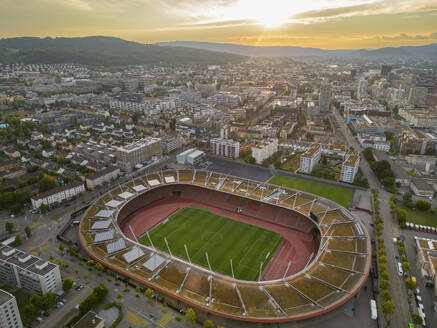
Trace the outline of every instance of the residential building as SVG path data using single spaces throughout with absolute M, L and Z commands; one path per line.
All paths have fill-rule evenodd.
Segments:
M 329 112 L 330 108 L 331 96 L 331 88 L 330 84 L 326 81 L 323 81 L 320 88 L 319 101 L 319 106 L 320 112 Z
M 230 137 L 231 127 L 229 125 L 225 125 L 220 128 L 220 137 L 224 139 L 228 139 Z
M 211 152 L 216 155 L 232 158 L 239 158 L 240 143 L 231 139 L 215 138 L 210 140 Z
M 367 90 L 368 82 L 365 78 L 361 78 L 359 81 L 358 85 L 357 94 L 357 99 L 361 99 L 367 97 Z
M 161 139 L 152 137 L 147 137 L 122 147 L 117 147 L 117 164 L 124 170 L 128 171 L 133 169 L 137 165 L 151 160 L 155 156 L 159 156 L 162 154 L 161 143 Z
M 413 105 L 419 107 L 425 107 L 427 102 L 427 88 L 425 87 L 412 87 L 410 90 L 408 98 L 408 102 Z
M 174 151 L 175 150 L 179 149 L 182 147 L 182 143 L 180 138 L 175 136 L 163 136 L 161 139 L 161 143 L 162 151 L 164 154 L 168 154 Z
M 91 175 L 86 178 L 86 183 L 87 189 L 93 190 L 97 187 L 118 177 L 120 173 L 120 169 L 115 167 L 108 167 L 95 173 Z
M 252 155 L 255 159 L 257 164 L 261 164 L 264 160 L 270 157 L 276 152 L 278 151 L 278 140 L 275 138 L 270 138 L 272 139 L 267 139 L 262 142 L 259 143 L 255 146 L 251 148 Z
M 46 261 L 33 255 L 6 245 L 4 242 L 0 249 L 0 278 L 2 283 L 10 285 L 23 290 L 30 294 L 44 295 L 48 292 L 58 293 L 62 291 L 62 282 L 60 270 L 58 265 Z
M 346 155 L 345 159 L 342 164 L 340 176 L 340 181 L 346 182 L 349 183 L 353 183 L 356 175 L 358 171 L 360 160 L 360 156 L 358 152 L 354 150 L 350 150 Z
M 422 109 L 412 110 L 404 108 L 400 108 L 398 114 L 412 125 L 412 126 L 420 128 L 433 128 L 437 126 L 437 111 L 425 110 Z
M 61 203 L 62 201 L 70 199 L 85 191 L 85 187 L 83 183 L 76 181 L 65 185 L 39 194 L 31 198 L 31 201 L 33 208 L 40 208 L 42 204 L 49 206 L 57 203 Z
M 104 319 L 93 311 L 89 311 L 71 328 L 104 328 L 105 326 Z
M 299 170 L 302 172 L 308 173 L 312 172 L 313 168 L 316 166 L 320 159 L 322 151 L 322 148 L 320 144 L 314 143 L 301 155 L 300 160 L 300 165 Z
M 5 328 L 22 328 L 23 326 L 20 315 L 15 296 L 5 291 L 0 289 L 0 327 Z
M 196 149 L 197 148 L 191 148 L 181 153 L 176 156 L 176 159 L 179 164 L 186 164 L 195 165 L 199 164 L 204 161 L 204 160 L 206 156 L 204 152 Z

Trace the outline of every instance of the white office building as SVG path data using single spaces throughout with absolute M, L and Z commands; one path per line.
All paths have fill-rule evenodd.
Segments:
M 28 293 L 31 294 L 43 295 L 50 291 L 56 293 L 62 291 L 62 281 L 59 266 L 55 264 L 48 262 L 30 254 L 14 248 L 3 245 L 0 249 L 0 279 L 2 283 L 22 289 Z
M 20 315 L 15 296 L 5 291 L 0 289 L 0 328 L 22 328 L 23 326 Z
M 152 137 L 148 137 L 139 140 L 130 144 L 117 148 L 117 162 L 118 166 L 124 170 L 128 171 L 133 169 L 137 164 L 141 164 L 146 162 L 150 160 L 155 156 L 161 156 L 162 152 L 161 145 L 161 139 Z
M 358 171 L 359 166 L 360 162 L 360 156 L 358 152 L 354 150 L 350 150 L 346 155 L 345 159 L 342 164 L 340 176 L 340 181 L 346 182 L 349 183 L 353 183 L 353 182 Z
M 320 144 L 314 143 L 301 155 L 300 160 L 300 165 L 299 170 L 302 172 L 308 173 L 312 172 L 313 168 L 316 166 L 320 159 L 322 151 L 322 148 Z
M 83 192 L 85 192 L 85 188 L 84 184 L 77 181 L 71 183 L 39 194 L 31 198 L 31 201 L 33 208 L 40 208 L 42 204 L 49 206 L 54 205 L 52 204 L 60 203 L 64 201 L 72 198 Z
M 252 154 L 252 155 L 255 159 L 257 164 L 261 164 L 264 160 L 270 157 L 276 152 L 278 151 L 278 141 L 276 138 L 272 138 L 264 141 L 251 148 Z
M 357 99 L 359 99 L 367 97 L 367 92 L 368 82 L 365 78 L 361 78 L 359 81 L 358 85 L 357 94 Z
M 204 152 L 199 150 L 195 148 L 191 148 L 181 153 L 176 156 L 177 163 L 182 164 L 186 164 L 195 165 L 199 164 L 204 161 L 206 156 Z
M 212 153 L 216 155 L 221 156 L 232 158 L 239 158 L 240 143 L 231 139 L 215 138 L 210 140 L 211 152 Z

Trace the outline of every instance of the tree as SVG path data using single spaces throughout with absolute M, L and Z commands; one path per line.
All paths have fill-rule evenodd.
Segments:
M 42 307 L 42 300 L 41 296 L 35 294 L 33 295 L 32 296 L 30 301 L 34 306 L 36 311 L 39 311 Z
M 420 315 L 416 314 L 412 314 L 412 319 L 414 324 L 417 325 L 422 325 L 423 321 L 422 317 Z
M 431 204 L 429 202 L 421 200 L 418 200 L 416 203 L 416 208 L 422 211 L 427 211 L 431 208 Z
M 379 287 L 382 289 L 388 289 L 390 286 L 390 281 L 388 280 L 381 280 L 380 283 Z
M 80 270 L 76 269 L 74 270 L 75 274 L 78 274 L 80 272 L 78 271 Z
M 412 194 L 410 192 L 406 192 L 406 194 L 405 192 L 402 198 L 403 199 L 403 203 L 405 203 L 405 204 L 410 202 L 412 199 Z
M 14 224 L 12 222 L 8 221 L 6 221 L 5 226 L 5 228 L 8 233 L 8 234 L 12 234 L 12 233 L 14 230 Z
M 381 297 L 383 301 L 390 300 L 392 299 L 392 297 L 389 291 L 387 290 L 383 290 L 381 294 Z
M 203 328 L 214 328 L 214 324 L 213 321 L 209 320 L 206 320 L 203 325 Z
M 187 322 L 191 323 L 192 326 L 194 326 L 194 324 L 196 321 L 196 315 L 195 311 L 191 308 L 189 308 L 184 317 L 184 321 Z
M 410 271 L 410 264 L 407 262 L 402 262 L 401 266 L 402 266 L 403 271 L 406 272 Z
M 21 312 L 22 312 L 22 319 L 24 324 L 27 325 L 31 323 L 35 318 L 35 312 L 36 314 L 35 307 L 32 303 L 28 303 L 24 305 Z
M 61 253 L 63 254 L 63 253 L 65 249 L 65 245 L 61 243 L 60 245 L 59 243 L 59 247 L 58 247 Z
M 386 300 L 388 301 L 383 301 L 381 305 L 382 312 L 383 312 L 385 316 L 392 314 L 394 312 L 395 308 L 394 304 L 390 301 Z
M 31 228 L 28 226 L 26 226 L 24 230 L 25 233 L 27 238 L 30 238 L 32 235 Z
M 88 277 L 88 273 L 85 272 L 83 276 L 84 279 L 87 279 Z
M 145 292 L 145 296 L 150 299 L 154 298 L 154 290 L 153 290 L 149 288 L 147 288 Z
M 100 271 L 100 272 L 104 270 L 104 268 L 102 264 L 98 263 L 96 263 L 96 265 L 94 267 L 96 271 Z
M 46 311 L 48 310 L 55 304 L 56 300 L 56 294 L 55 294 L 52 292 L 47 292 L 42 298 L 42 309 Z
M 88 260 L 86 264 L 88 264 L 86 265 L 90 267 L 93 266 L 95 262 L 91 259 L 89 260 Z
M 55 177 L 45 174 L 44 175 L 40 181 L 39 182 L 39 191 L 40 193 L 45 191 L 50 190 L 54 188 L 59 187 L 59 184 Z
M 416 284 L 415 281 L 410 278 L 411 279 L 406 279 L 404 282 L 407 289 L 412 290 L 416 288 Z
M 72 288 L 74 283 L 73 279 L 69 278 L 65 278 L 63 281 L 63 289 L 66 293 L 67 292 Z
M 16 246 L 20 246 L 22 243 L 21 234 L 18 233 L 17 235 L 16 233 L 14 245 Z
M 62 259 L 58 259 L 57 263 L 60 267 L 61 265 L 62 267 L 63 261 Z

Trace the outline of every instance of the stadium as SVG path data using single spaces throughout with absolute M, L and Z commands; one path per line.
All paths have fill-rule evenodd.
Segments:
M 136 178 L 103 195 L 93 203 L 84 215 L 79 227 L 80 244 L 90 257 L 124 276 L 134 280 L 141 285 L 153 288 L 177 303 L 197 308 L 215 315 L 242 321 L 279 323 L 310 318 L 330 311 L 345 303 L 357 293 L 366 281 L 371 265 L 371 245 L 367 230 L 348 210 L 330 201 L 311 194 L 238 177 L 202 170 L 167 170 L 147 174 Z

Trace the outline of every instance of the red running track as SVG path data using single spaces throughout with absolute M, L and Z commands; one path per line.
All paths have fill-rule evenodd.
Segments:
M 316 253 L 318 247 L 311 234 L 306 233 L 289 228 L 235 212 L 207 205 L 190 200 L 179 198 L 177 199 L 165 200 L 139 211 L 135 213 L 124 222 L 121 227 L 122 231 L 128 238 L 133 239 L 141 237 L 146 232 L 151 230 L 169 216 L 179 209 L 192 206 L 195 206 L 207 209 L 213 213 L 268 230 L 275 232 L 283 236 L 283 240 L 272 257 L 262 274 L 262 280 L 272 280 L 282 278 L 287 268 L 288 263 L 292 262 L 286 276 L 302 271 L 312 255 Z M 248 219 L 240 218 L 242 216 Z M 132 230 L 135 235 L 132 234 Z

